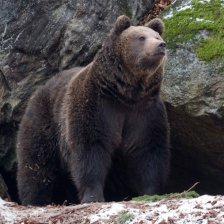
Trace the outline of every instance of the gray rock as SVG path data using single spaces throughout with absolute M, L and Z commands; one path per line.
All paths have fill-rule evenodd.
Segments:
M 0 198 L 6 199 L 10 199 L 10 197 L 8 193 L 8 189 L 3 178 L 1 174 L 0 175 Z
M 40 0 L 36 1 L 1 1 L 0 14 L 0 167 L 1 177 L 7 185 L 11 199 L 16 200 L 15 187 L 15 172 L 16 168 L 15 147 L 16 133 L 28 99 L 34 90 L 59 71 L 78 65 L 84 65 L 90 62 L 101 45 L 102 41 L 118 15 L 125 14 L 129 16 L 135 24 L 152 7 L 154 0 L 133 0 L 129 1 L 123 0 L 96 1 L 80 0 L 47 1 Z M 163 96 L 166 102 L 171 127 L 172 161 L 171 178 L 168 191 L 182 191 L 187 189 L 196 182 L 201 181 L 196 189 L 201 193 L 223 194 L 224 190 L 224 98 L 224 66 L 223 59 L 218 59 L 208 62 L 201 61 L 195 53 L 194 41 L 208 36 L 207 30 L 202 30 L 195 39 L 184 43 L 178 43 L 177 48 L 169 50 L 168 61 L 163 86 Z M 184 4 L 188 4 L 192 1 L 177 0 L 174 6 L 170 8 L 171 12 L 180 9 Z
M 195 182 L 201 182 L 196 189 L 201 193 L 220 194 L 224 194 L 224 67 L 223 58 L 218 58 L 205 63 L 196 56 L 195 49 L 195 45 L 201 39 L 207 38 L 207 31 L 203 30 L 193 39 L 183 43 L 178 43 L 175 49 L 169 49 L 168 61 L 163 84 L 163 97 L 166 101 L 171 128 L 172 160 L 171 184 L 171 188 L 175 185 L 176 189 L 180 191 L 186 190 Z M 186 1 L 177 1 L 180 8 Z
M 23 1 L 1 1 L 0 14 L 0 169 L 7 173 L 15 170 L 15 140 L 19 122 L 26 106 L 27 100 L 34 90 L 58 71 L 77 65 L 84 65 L 91 61 L 94 55 L 99 48 L 106 34 L 111 28 L 117 17 L 122 14 L 128 15 L 135 24 L 152 6 L 155 0 L 110 0 L 106 1 L 102 0 L 91 1 L 87 0 L 57 0 L 51 1 L 39 0 Z

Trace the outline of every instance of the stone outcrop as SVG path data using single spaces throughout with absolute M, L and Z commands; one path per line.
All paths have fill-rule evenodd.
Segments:
M 186 41 L 181 41 L 169 48 L 168 63 L 167 63 L 163 86 L 163 96 L 166 102 L 171 127 L 172 161 L 172 169 L 171 176 L 172 178 L 171 189 L 175 188 L 178 192 L 188 188 L 195 182 L 201 182 L 196 189 L 199 193 L 224 194 L 224 67 L 223 56 L 217 57 L 206 61 L 197 54 L 197 49 L 203 41 L 215 34 L 206 29 L 206 22 L 204 27 L 190 39 Z M 175 11 L 192 10 L 192 3 L 189 1 L 177 1 L 165 15 L 167 25 L 170 19 L 175 15 Z M 190 30 L 187 32 L 193 32 L 194 27 L 190 28 L 188 26 L 180 28 L 185 32 L 184 28 Z M 168 29 L 167 39 L 172 41 L 172 34 Z M 204 20 L 195 18 L 196 25 Z M 206 10 L 207 1 L 204 1 L 203 10 Z M 224 6 L 220 4 L 218 9 L 223 10 Z M 180 21 L 181 13 L 176 19 Z M 209 51 L 205 46 L 204 51 Z M 210 8 L 213 4 L 211 0 Z
M 135 24 L 146 15 L 153 6 L 154 0 L 144 0 L 120 1 L 116 0 L 102 1 L 75 0 L 65 1 L 48 1 L 38 0 L 27 3 L 20 1 L 2 1 L 0 9 L 0 136 L 0 196 L 7 197 L 9 193 L 12 200 L 17 200 L 16 191 L 16 181 L 15 172 L 16 168 L 15 145 L 16 132 L 25 108 L 27 100 L 34 90 L 57 72 L 78 65 L 84 65 L 90 62 L 101 44 L 103 39 L 118 15 L 127 14 Z M 190 39 L 183 38 L 183 41 L 176 41 L 175 46 L 169 45 L 169 36 L 165 36 L 169 47 L 168 59 L 163 86 L 163 98 L 165 98 L 171 129 L 172 162 L 170 180 L 167 191 L 182 191 L 187 189 L 196 182 L 201 182 L 195 189 L 200 193 L 219 194 L 224 194 L 224 69 L 223 56 L 206 61 L 197 55 L 197 44 L 211 36 L 205 25 Z M 192 7 L 191 0 L 177 0 L 163 16 L 168 21 L 177 10 L 183 11 Z M 186 31 L 183 36 L 196 31 L 195 29 Z M 176 30 L 181 26 L 177 24 L 172 28 Z M 196 18 L 196 22 L 201 23 L 202 18 Z M 166 3 L 171 0 L 160 0 Z M 210 4 L 206 0 L 204 4 Z M 204 11 L 207 7 L 202 7 Z

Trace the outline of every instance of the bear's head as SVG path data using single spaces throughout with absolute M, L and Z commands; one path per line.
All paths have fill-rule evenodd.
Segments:
M 111 33 L 112 41 L 114 42 L 117 56 L 122 60 L 122 64 L 125 68 L 131 72 L 140 74 L 143 73 L 154 73 L 159 67 L 163 66 L 165 61 L 166 55 L 166 44 L 161 36 L 164 30 L 164 25 L 162 21 L 157 18 L 152 20 L 144 26 L 132 26 L 128 17 L 124 16 L 120 16 L 116 21 L 113 29 Z

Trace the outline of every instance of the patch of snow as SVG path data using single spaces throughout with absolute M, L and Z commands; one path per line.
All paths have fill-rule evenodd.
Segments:
M 160 202 L 157 206 L 148 203 L 149 207 L 146 213 L 140 211 L 138 215 L 135 219 L 128 223 L 133 224 L 143 221 L 141 220 L 148 221 L 152 221 L 148 223 L 152 223 L 156 224 L 163 223 L 188 224 L 199 223 L 203 224 L 214 223 L 224 223 L 224 210 L 218 210 L 223 207 L 223 201 L 215 201 L 213 196 L 205 195 L 195 199 L 183 199 L 175 202 L 178 203 L 171 203 L 176 201 L 174 200 L 169 202 L 165 200 Z M 131 212 L 131 210 L 128 211 Z
M 16 218 L 16 215 L 12 213 L 12 210 L 10 209 L 11 208 L 6 206 L 7 202 L 6 202 L 0 198 L 0 222 L 2 218 L 3 222 L 1 223 L 13 223 Z
M 115 203 L 110 207 L 107 206 L 101 209 L 98 214 L 92 215 L 90 217 L 90 223 L 98 222 L 101 223 L 107 223 L 107 221 L 111 216 L 118 215 L 121 213 L 133 215 L 132 219 L 125 222 L 129 224 L 144 223 L 152 223 L 156 224 L 163 223 L 172 223 L 179 224 L 188 224 L 199 223 L 203 224 L 212 223 L 224 223 L 224 210 L 220 212 L 220 208 L 223 208 L 223 201 L 218 200 L 214 200 L 214 196 L 205 195 L 198 198 L 193 199 L 189 199 L 175 200 L 177 199 L 169 200 L 163 200 L 159 202 L 154 202 L 150 203 L 146 202 L 145 203 L 143 208 L 134 208 L 131 206 L 127 206 Z
M 90 223 L 94 223 L 100 220 L 106 220 L 110 218 L 111 216 L 116 215 L 123 211 L 124 211 L 124 206 L 121 204 L 116 203 L 112 203 L 112 205 L 107 205 L 103 206 L 101 210 L 96 214 L 90 215 L 89 217 Z
M 15 203 L 5 202 L 0 197 L 0 223 L 9 224 L 23 223 L 23 220 L 27 220 L 31 223 L 62 223 L 80 223 L 81 219 L 83 224 L 85 221 L 89 223 L 98 223 L 102 224 L 107 223 L 115 223 L 122 214 L 130 214 L 132 218 L 124 223 L 128 224 L 144 223 L 155 224 L 165 223 L 186 224 L 193 224 L 195 223 L 206 224 L 210 223 L 215 224 L 224 224 L 224 196 L 213 196 L 205 195 L 200 197 L 192 199 L 166 199 L 156 202 L 136 202 L 130 201 L 130 202 L 96 203 L 83 205 L 67 206 L 54 206 L 38 207 L 30 206 L 26 207 L 18 205 Z
M 200 18 L 196 18 L 196 22 L 200 22 L 204 21 L 202 22 L 212 23 L 214 21 L 202 19 Z
M 169 9 L 169 12 L 162 18 L 167 19 L 168 19 L 172 17 L 174 13 L 174 12 L 183 11 L 189 9 L 193 8 L 192 7 L 192 1 L 185 1 L 187 2 L 183 3 L 179 6 L 175 7 L 175 6 Z M 210 0 L 199 0 L 200 3 L 205 4 L 209 3 L 212 1 Z M 221 4 L 224 5 L 224 0 L 221 0 Z M 171 5 L 175 5 L 174 4 L 176 1 L 171 4 Z M 203 20 L 198 19 L 201 21 Z
M 173 10 L 170 10 L 169 14 L 168 14 L 163 17 L 164 19 L 168 19 L 172 17 L 173 15 Z
M 171 8 L 169 9 L 169 13 L 163 17 L 165 18 L 163 19 L 167 19 L 172 17 L 174 12 L 182 11 L 185 10 L 193 8 L 192 7 L 191 1 L 189 2 L 188 2 L 182 5 L 175 8 L 176 9 Z
M 188 5 L 183 5 L 179 7 L 177 7 L 177 11 L 183 11 L 189 9 L 193 8 L 192 7 L 192 5 L 190 4 L 186 4 Z
M 212 1 L 210 0 L 199 0 L 199 2 L 204 4 L 209 3 Z
M 198 18 L 196 18 L 196 22 L 200 22 L 205 20 L 204 19 Z
M 170 9 L 168 14 L 163 17 L 164 19 L 168 19 L 174 16 L 173 15 L 174 10 L 172 9 Z

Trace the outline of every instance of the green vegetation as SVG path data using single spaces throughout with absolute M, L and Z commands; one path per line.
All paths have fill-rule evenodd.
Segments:
M 175 193 L 160 195 L 146 195 L 133 198 L 132 199 L 132 200 L 137 201 L 152 201 L 150 202 L 158 201 L 164 199 L 172 199 L 189 198 L 194 198 L 199 197 L 199 194 L 197 192 L 193 191 L 185 191 L 181 193 Z
M 131 221 L 134 217 L 134 215 L 132 214 L 127 213 L 120 215 L 117 220 L 116 223 L 118 224 L 122 224 L 126 222 L 127 221 Z
M 195 50 L 198 57 L 203 60 L 207 61 L 211 60 L 215 58 L 224 56 L 224 6 L 221 2 L 221 0 L 212 0 L 206 3 L 202 3 L 198 0 L 192 0 L 192 7 L 181 11 L 176 11 L 171 18 L 164 19 L 166 29 L 164 37 L 166 40 L 170 48 L 175 48 L 176 44 L 185 42 L 193 38 L 193 41 L 195 41 Z M 201 31 L 208 31 L 208 37 L 203 39 L 202 36 L 199 41 L 194 37 Z

